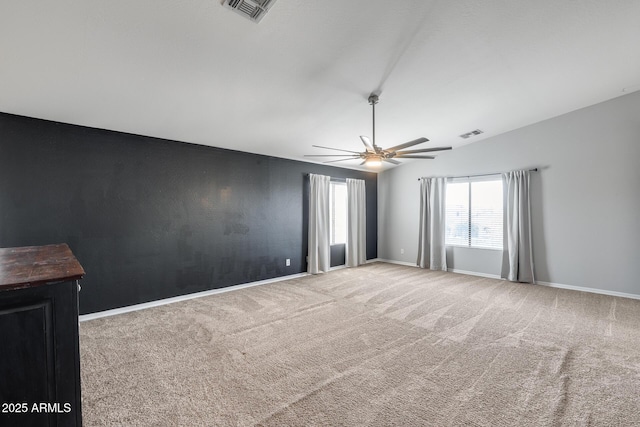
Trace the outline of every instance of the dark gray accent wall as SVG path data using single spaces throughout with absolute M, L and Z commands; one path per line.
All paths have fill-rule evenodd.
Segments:
M 367 259 L 377 258 L 377 174 L 358 171 L 66 124 L 0 113 L 0 247 L 27 246 L 67 242 L 87 272 L 80 296 L 80 313 L 84 314 L 196 292 L 299 273 L 306 271 L 308 200 L 308 173 L 319 173 L 336 177 L 365 179 L 367 191 Z M 285 258 L 291 258 L 291 266 L 285 267 Z

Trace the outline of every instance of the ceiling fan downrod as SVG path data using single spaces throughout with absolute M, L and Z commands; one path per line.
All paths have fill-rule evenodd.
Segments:
M 379 99 L 379 96 L 373 93 L 369 96 L 368 101 L 369 103 L 372 107 L 372 144 L 375 151 L 375 152 L 379 152 L 377 145 L 376 146 L 375 124 L 375 104 L 377 104 Z

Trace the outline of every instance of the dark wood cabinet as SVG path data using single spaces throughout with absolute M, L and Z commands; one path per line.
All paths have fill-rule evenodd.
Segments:
M 80 368 L 78 331 L 78 280 L 84 275 L 84 271 L 66 244 L 0 249 L 0 426 L 80 426 L 82 422 L 81 411 Z

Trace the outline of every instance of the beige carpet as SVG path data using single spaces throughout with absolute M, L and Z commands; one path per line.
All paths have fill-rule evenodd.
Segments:
M 354 426 L 560 426 L 640 426 L 640 301 L 378 263 L 354 269 L 337 270 L 327 274 L 270 284 L 82 323 L 80 336 L 84 419 L 86 426 L 276 426 L 299 425 Z

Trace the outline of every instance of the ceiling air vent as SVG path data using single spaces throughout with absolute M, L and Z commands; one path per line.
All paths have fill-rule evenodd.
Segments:
M 224 0 L 223 4 L 224 6 L 233 10 L 237 13 L 247 18 L 256 23 L 260 21 L 268 11 L 271 6 L 277 1 L 275 0 Z
M 458 136 L 464 139 L 467 139 L 473 136 L 479 135 L 483 133 L 483 131 L 478 129 L 475 130 Z

